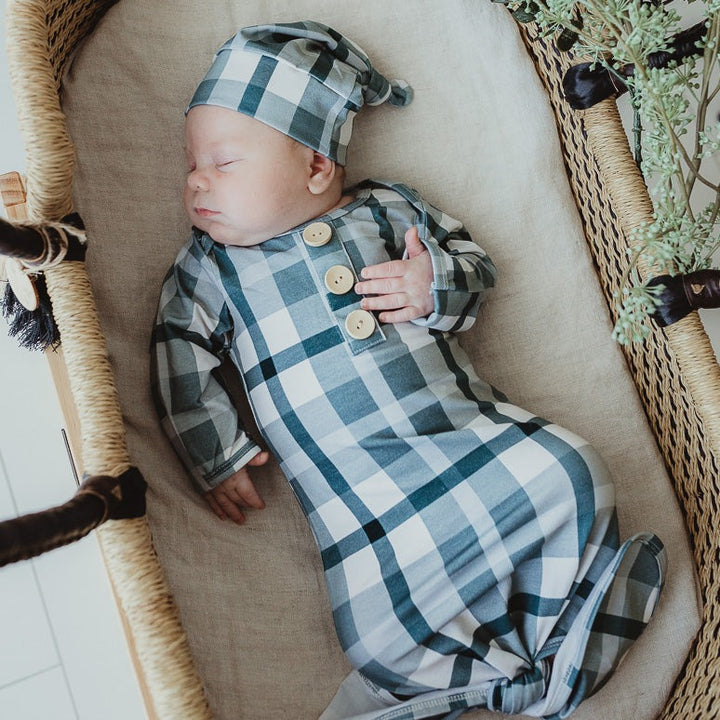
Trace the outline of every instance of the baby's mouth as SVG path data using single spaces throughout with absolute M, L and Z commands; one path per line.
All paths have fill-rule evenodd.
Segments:
M 214 216 L 220 214 L 219 212 L 215 211 L 205 208 L 195 208 L 195 212 L 198 216 L 206 218 Z

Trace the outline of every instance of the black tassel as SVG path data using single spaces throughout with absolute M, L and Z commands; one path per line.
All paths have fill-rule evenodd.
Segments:
M 627 88 L 623 81 L 617 76 L 613 76 L 609 70 L 600 65 L 588 62 L 584 62 L 569 68 L 563 78 L 563 88 L 565 96 L 572 108 L 576 110 L 589 108 L 614 94 L 619 95 L 625 92 Z
M 563 88 L 566 98 L 573 109 L 580 110 L 586 109 L 613 95 L 619 96 L 628 89 L 623 79 L 633 76 L 635 69 L 633 65 L 627 65 L 612 71 L 599 64 L 586 62 L 577 65 L 568 69 L 563 79 Z M 649 68 L 664 68 L 673 62 L 679 63 L 687 58 L 702 55 L 702 49 L 698 47 L 698 42 L 705 36 L 707 29 L 703 21 L 680 32 L 669 40 L 668 50 L 650 53 L 647 59 Z
M 25 308 L 18 300 L 9 283 L 6 283 L 5 293 L 1 303 L 2 315 L 8 322 L 8 333 L 10 337 L 16 337 L 21 348 L 44 351 L 48 348 L 56 349 L 60 343 L 60 335 L 52 313 L 52 307 L 43 274 L 34 276 L 34 281 L 39 298 L 38 309 L 31 311 Z
M 655 310 L 651 315 L 656 324 L 661 327 L 665 327 L 678 321 L 687 315 L 692 309 L 687 302 L 682 287 L 682 277 L 678 276 L 661 275 L 653 278 L 647 283 L 647 287 L 652 288 L 662 286 L 656 299 L 657 303 Z
M 647 282 L 647 287 L 651 288 L 662 287 L 656 298 L 657 304 L 655 311 L 651 316 L 660 327 L 665 327 L 679 321 L 693 310 L 701 308 L 720 308 L 720 270 L 714 269 L 704 269 L 674 276 L 666 275 L 657 276 Z

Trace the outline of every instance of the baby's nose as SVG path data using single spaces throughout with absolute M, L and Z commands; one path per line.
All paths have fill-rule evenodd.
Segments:
M 188 173 L 187 180 L 188 186 L 192 189 L 207 189 L 208 185 L 207 175 L 201 169 L 195 169 Z

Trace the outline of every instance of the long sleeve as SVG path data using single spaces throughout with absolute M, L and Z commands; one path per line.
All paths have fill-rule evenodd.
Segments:
M 428 317 L 415 320 L 415 324 L 437 330 L 457 332 L 467 330 L 473 325 L 486 290 L 495 285 L 496 269 L 492 261 L 483 249 L 475 243 L 461 223 L 423 200 L 425 223 L 421 226 L 420 239 L 430 253 L 433 269 L 433 279 L 431 290 L 434 300 L 434 310 Z
M 230 347 L 233 329 L 231 320 L 223 299 L 206 266 L 210 262 L 197 243 L 190 243 L 181 253 L 166 278 L 162 289 L 152 346 L 152 381 L 154 394 L 162 424 L 199 491 L 203 492 L 213 488 L 246 464 L 260 449 L 248 436 L 239 423 L 237 413 L 220 377 L 219 368 Z
M 400 195 L 393 200 L 383 193 L 384 214 L 387 219 L 400 217 L 406 214 L 399 208 L 409 201 L 415 212 L 414 224 L 418 226 L 420 239 L 430 254 L 433 270 L 433 279 L 430 290 L 434 300 L 434 310 L 429 316 L 411 321 L 415 324 L 435 330 L 457 332 L 469 329 L 474 323 L 486 290 L 494 286 L 496 277 L 495 265 L 485 251 L 474 241 L 460 222 L 424 200 L 417 191 L 401 183 L 380 184 Z M 388 233 L 388 245 L 393 244 L 395 257 L 402 257 L 405 250 L 404 232 L 399 232 L 399 223 L 394 233 Z M 381 213 L 379 205 L 376 212 Z

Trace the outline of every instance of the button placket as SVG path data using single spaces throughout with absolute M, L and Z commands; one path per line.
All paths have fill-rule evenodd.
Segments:
M 328 308 L 342 332 L 353 354 L 357 354 L 374 345 L 385 341 L 385 336 L 372 314 L 359 308 L 361 298 L 353 292 L 357 278 L 350 258 L 333 225 L 322 221 L 316 221 L 305 227 L 300 233 L 305 246 L 308 259 L 314 269 L 319 282 L 327 293 L 326 300 Z

